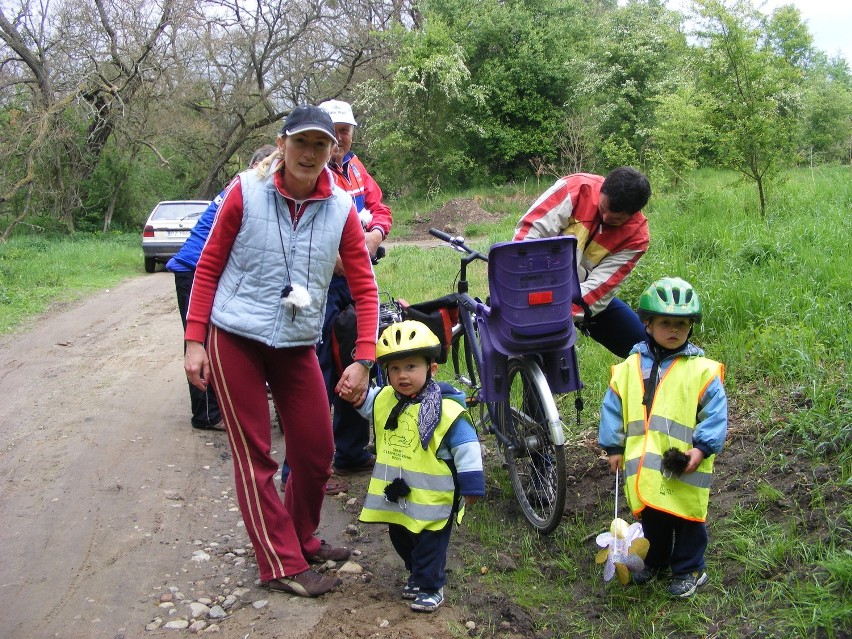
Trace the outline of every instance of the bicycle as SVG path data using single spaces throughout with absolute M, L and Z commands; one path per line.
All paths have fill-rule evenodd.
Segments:
M 579 415 L 582 406 L 579 391 L 582 387 L 575 348 L 576 332 L 571 316 L 571 307 L 580 297 L 575 260 L 576 238 L 571 236 L 494 244 L 486 256 L 466 245 L 463 237 L 453 237 L 436 229 L 428 232 L 462 253 L 456 293 L 452 296 L 458 304 L 458 322 L 453 326 L 449 354 L 455 384 L 465 390 L 469 411 L 478 411 L 476 422 L 481 429 L 494 435 L 502 465 L 508 472 L 514 494 L 527 521 L 541 534 L 548 534 L 558 526 L 564 512 L 567 489 L 564 427 L 553 397 L 553 393 L 579 392 L 575 403 Z M 488 282 L 490 294 L 485 303 L 470 295 L 466 266 L 476 260 L 488 261 Z

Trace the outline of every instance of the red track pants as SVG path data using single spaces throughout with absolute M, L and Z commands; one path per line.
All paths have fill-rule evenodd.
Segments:
M 283 576 L 291 576 L 309 568 L 307 558 L 319 551 L 320 541 L 314 534 L 319 524 L 326 483 L 330 476 L 334 447 L 328 400 L 314 346 L 275 349 L 253 340 L 234 335 L 211 325 L 207 347 L 211 365 L 212 379 L 228 435 L 233 458 L 237 500 L 251 541 L 255 550 L 261 581 L 267 581 Z M 291 470 L 283 502 L 273 480 L 280 464 L 271 455 L 270 417 L 266 387 L 267 381 L 282 421 L 287 457 Z

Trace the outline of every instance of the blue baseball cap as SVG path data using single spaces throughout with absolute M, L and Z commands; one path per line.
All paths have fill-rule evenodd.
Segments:
M 310 105 L 300 105 L 295 108 L 287 117 L 284 122 L 281 134 L 285 136 L 289 136 L 306 131 L 317 131 L 325 134 L 331 139 L 333 143 L 337 142 L 334 129 L 334 125 L 330 116 L 323 110 L 318 107 Z

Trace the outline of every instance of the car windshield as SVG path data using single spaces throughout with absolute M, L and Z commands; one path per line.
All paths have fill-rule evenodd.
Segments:
M 206 209 L 209 204 L 202 202 L 173 202 L 169 203 L 163 203 L 159 204 L 151 217 L 152 220 L 182 220 L 200 216 Z

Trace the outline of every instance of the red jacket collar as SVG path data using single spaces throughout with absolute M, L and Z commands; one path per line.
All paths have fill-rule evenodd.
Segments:
M 328 168 L 326 166 L 318 177 L 314 191 L 306 200 L 313 200 L 326 199 L 331 197 L 334 183 L 334 179 L 332 174 Z M 273 179 L 275 187 L 282 196 L 295 201 L 296 199 L 288 193 L 284 185 L 283 178 L 283 173 L 280 169 L 280 165 L 274 168 Z

